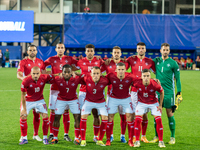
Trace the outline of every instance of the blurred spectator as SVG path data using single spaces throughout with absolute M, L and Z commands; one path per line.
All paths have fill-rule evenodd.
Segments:
M 104 56 L 103 60 L 107 60 L 108 59 L 107 55 L 104 55 Z
M 196 63 L 195 66 L 196 64 L 195 68 L 196 70 L 196 68 L 200 68 L 200 56 L 197 56 L 196 61 L 195 59 Z M 200 70 L 200 69 L 199 69 L 199 70 Z
M 182 56 L 180 60 L 181 65 L 181 69 L 185 69 L 185 60 Z
M 6 68 L 9 67 L 9 55 L 10 53 L 8 49 L 7 48 L 5 54 L 4 52 L 5 60 L 5 66 Z
M 180 68 L 181 68 L 181 64 L 178 58 L 179 57 L 173 57 L 173 61 L 174 59 L 177 63 L 179 67 Z
M 85 14 L 86 13 L 89 13 L 90 11 L 90 9 L 87 5 L 84 9 Z
M 2 68 L 3 55 L 1 48 L 0 51 L 0 68 Z
M 81 54 L 79 57 L 79 60 L 83 58 L 83 56 Z
M 126 58 L 128 57 L 124 56 L 124 60 L 128 59 Z
M 69 50 L 68 48 L 65 54 L 67 56 L 69 56 L 69 52 L 70 54 Z
M 192 60 L 188 57 L 187 56 L 186 63 L 186 69 L 188 70 L 192 68 Z
M 73 57 L 76 61 L 77 59 L 76 55 L 73 55 Z
M 197 55 L 196 62 L 200 62 L 200 57 L 198 56 Z

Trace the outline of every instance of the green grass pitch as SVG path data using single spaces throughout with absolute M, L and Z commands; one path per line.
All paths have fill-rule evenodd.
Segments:
M 0 71 L 0 135 L 1 139 L 0 142 L 0 150 L 9 149 L 7 150 L 16 149 L 39 149 L 37 150 L 46 149 L 44 150 L 51 149 L 92 149 L 135 149 L 129 147 L 128 144 L 124 144 L 120 142 L 120 123 L 119 114 L 116 114 L 114 122 L 114 141 L 110 147 L 101 147 L 96 145 L 93 141 L 93 120 L 92 116 L 88 116 L 86 139 L 87 143 L 86 147 L 81 147 L 73 144 L 73 142 L 68 142 L 63 140 L 64 131 L 62 122 L 61 118 L 61 125 L 59 135 L 58 134 L 59 143 L 55 145 L 45 145 L 41 142 L 39 142 L 32 140 L 33 132 L 33 125 L 32 123 L 33 119 L 32 110 L 28 117 L 28 144 L 20 146 L 19 144 L 20 132 L 20 127 L 19 122 L 20 112 L 19 108 L 21 95 L 20 88 L 21 81 L 16 78 L 17 68 L 1 68 Z M 166 145 L 166 149 L 200 149 L 200 140 L 199 136 L 200 132 L 200 110 L 199 112 L 200 104 L 200 92 L 199 88 L 200 82 L 200 71 L 181 71 L 181 77 L 183 101 L 180 105 L 178 111 L 175 112 L 176 126 L 176 145 L 171 145 L 167 144 L 170 137 L 170 133 L 167 119 L 165 110 L 163 110 L 162 118 L 164 129 L 164 141 Z M 154 132 L 153 117 L 149 114 L 149 122 L 147 130 L 147 139 L 150 140 L 154 137 Z M 137 149 L 159 149 L 158 144 L 149 144 L 141 143 L 141 147 Z M 74 126 L 73 128 L 74 120 L 72 114 L 70 116 L 71 122 L 69 136 L 74 140 Z M 44 97 L 47 104 L 48 104 L 49 94 L 49 85 L 45 85 Z M 39 135 L 42 139 L 42 118 L 41 123 L 39 131 Z M 126 132 L 126 140 L 128 140 L 127 130 Z M 106 137 L 104 137 L 103 141 L 106 142 Z

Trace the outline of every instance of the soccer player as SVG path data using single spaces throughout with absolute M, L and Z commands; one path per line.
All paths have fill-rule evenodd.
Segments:
M 51 70 L 52 74 L 55 74 L 62 73 L 62 67 L 66 64 L 72 65 L 72 64 L 76 65 L 77 61 L 78 60 L 74 60 L 71 56 L 68 56 L 64 55 L 65 49 L 65 47 L 63 43 L 57 43 L 55 51 L 56 49 L 57 55 L 55 56 L 53 56 L 44 61 L 45 67 L 46 67 L 50 65 L 51 66 Z M 51 109 L 50 116 L 50 135 L 48 139 L 49 141 L 53 140 L 53 129 L 52 129 L 55 116 L 55 108 L 57 97 L 59 92 L 58 88 L 56 84 L 51 84 L 50 94 L 49 101 L 49 109 Z M 66 110 L 63 115 L 64 132 L 64 140 L 68 141 L 72 141 L 68 135 L 70 124 L 70 118 L 68 110 L 68 108 L 66 108 Z
M 120 58 L 122 54 L 121 52 L 121 48 L 119 46 L 115 46 L 114 48 L 113 46 L 112 54 L 113 58 L 109 63 L 109 65 L 105 65 L 104 63 L 101 69 L 103 73 L 104 69 L 108 75 L 109 73 L 113 72 L 113 74 L 116 70 L 116 67 L 119 62 L 124 62 L 126 66 L 126 71 L 129 67 L 129 66 L 127 62 L 125 62 Z M 127 142 L 125 138 L 126 126 L 127 125 L 126 121 L 126 117 L 125 113 L 124 113 L 122 108 L 121 105 L 118 107 L 119 115 L 120 113 L 121 123 L 120 121 L 121 129 L 121 142 L 125 143 Z M 110 85 L 108 86 L 107 95 L 107 102 L 106 100 L 107 104 L 108 104 L 110 92 L 112 87 L 112 85 Z M 113 135 L 113 130 L 114 122 L 112 122 L 111 129 L 110 128 L 111 132 L 111 137 L 110 141 L 112 142 L 114 140 Z
M 112 88 L 110 92 L 110 97 L 108 103 L 108 121 L 106 133 L 107 137 L 107 140 L 106 145 L 109 146 L 111 145 L 110 139 L 111 135 L 111 127 L 114 116 L 117 111 L 118 106 L 121 105 L 123 109 L 126 114 L 127 123 L 128 123 L 129 140 L 128 144 L 132 147 L 134 146 L 133 143 L 132 139 L 133 137 L 132 133 L 133 123 L 133 107 L 130 96 L 129 91 L 129 89 L 133 82 L 133 78 L 132 74 L 128 73 L 126 73 L 126 66 L 124 63 L 120 62 L 119 64 L 118 62 L 116 69 L 116 73 L 109 73 L 107 76 L 107 77 L 112 85 Z
M 160 51 L 162 56 L 153 60 L 155 62 L 156 70 L 156 78 L 160 80 L 162 86 L 165 92 L 163 103 L 163 107 L 166 108 L 166 111 L 169 123 L 169 127 L 171 132 L 171 136 L 170 139 L 169 144 L 175 144 L 175 120 L 174 115 L 175 105 L 174 107 L 175 101 L 175 93 L 174 76 L 176 80 L 177 92 L 176 96 L 181 96 L 181 88 L 180 73 L 179 68 L 177 62 L 172 59 L 169 56 L 170 50 L 170 46 L 168 43 L 164 43 L 161 45 L 161 49 Z M 156 132 L 156 135 L 152 141 L 150 142 L 154 143 L 158 141 L 158 137 Z M 159 98 L 159 94 L 158 92 L 158 96 Z M 155 123 L 155 127 L 156 129 L 156 125 Z
M 99 139 L 96 143 L 96 144 L 101 146 L 105 146 L 105 145 L 102 141 L 103 138 L 105 133 L 108 119 L 107 107 L 106 106 L 104 95 L 104 88 L 109 84 L 109 80 L 105 77 L 101 76 L 101 71 L 99 67 L 95 66 L 91 69 L 91 75 L 87 74 L 84 78 L 83 81 L 86 85 L 86 94 L 85 101 L 82 107 L 81 114 L 80 130 L 81 136 L 81 141 L 82 139 L 80 146 L 86 146 L 86 124 L 88 115 L 90 114 L 92 109 L 97 109 L 99 114 L 101 115 L 102 122 L 101 123 L 100 130 Z
M 80 143 L 79 139 L 80 129 L 80 108 L 77 96 L 76 91 L 78 85 L 81 81 L 81 77 L 83 76 L 78 76 L 72 77 L 72 67 L 68 64 L 67 64 L 62 67 L 62 77 L 58 76 L 54 78 L 55 79 L 50 82 L 57 85 L 59 92 L 56 102 L 55 111 L 55 118 L 53 124 L 53 129 L 54 139 L 50 142 L 53 144 L 59 143 L 58 142 L 58 135 L 60 124 L 60 120 L 61 116 L 64 112 L 66 107 L 68 106 L 69 107 L 71 112 L 73 113 L 75 121 L 74 128 L 75 126 L 75 138 L 74 143 L 77 145 L 81 144 Z
M 18 67 L 17 72 L 17 78 L 20 80 L 22 80 L 25 79 L 29 74 L 30 76 L 31 70 L 34 66 L 38 66 L 44 74 L 44 72 L 45 68 L 44 63 L 41 59 L 36 58 L 37 53 L 37 49 L 35 45 L 32 45 L 28 46 L 28 48 L 27 53 L 29 58 L 21 60 Z M 38 136 L 38 132 L 40 123 L 40 116 L 38 112 L 37 114 L 34 108 L 33 110 L 33 118 L 34 132 L 33 139 L 38 141 L 42 141 L 42 139 Z M 23 136 L 22 135 L 19 141 L 22 141 Z
M 50 81 L 52 76 L 50 75 L 41 74 L 40 68 L 36 66 L 31 69 L 31 75 L 27 76 L 22 82 L 21 87 L 22 94 L 21 92 L 21 100 L 22 104 L 20 116 L 20 123 L 21 133 L 23 137 L 22 141 L 18 144 L 22 145 L 28 143 L 27 136 L 27 127 L 28 129 L 27 122 L 27 115 L 28 115 L 30 110 L 33 109 L 35 109 L 38 114 L 39 112 L 42 116 L 43 120 L 42 130 L 43 128 L 43 142 L 44 144 L 48 144 L 47 136 L 48 132 L 49 121 L 48 119 L 47 108 L 46 104 L 44 100 L 43 94 L 43 90 L 46 82 Z
M 77 63 L 77 68 L 80 69 L 81 69 L 81 73 L 86 75 L 91 73 L 91 69 L 95 66 L 99 67 L 103 65 L 104 61 L 95 57 L 94 56 L 95 50 L 95 46 L 91 44 L 87 44 L 85 47 L 85 51 L 86 57 L 82 59 L 80 59 Z M 94 141 L 97 142 L 98 138 L 99 131 L 100 127 L 100 121 L 98 113 L 96 109 L 93 109 L 92 112 L 94 119 L 93 125 L 94 131 Z M 79 93 L 79 97 L 80 109 L 83 106 L 86 94 L 86 86 L 81 84 Z
M 141 130 L 142 116 L 146 113 L 146 109 L 150 109 L 151 110 L 151 114 L 153 115 L 155 119 L 157 124 L 157 128 L 156 129 L 158 133 L 159 141 L 158 147 L 165 147 L 163 140 L 163 127 L 161 117 L 162 109 L 162 105 L 164 96 L 164 92 L 163 89 L 160 84 L 159 84 L 151 78 L 151 74 L 149 69 L 145 69 L 143 70 L 142 71 L 142 79 L 136 79 L 134 80 L 133 85 L 138 91 L 138 103 L 136 107 L 136 116 L 134 130 L 136 137 L 136 142 L 134 143 L 134 147 L 140 147 L 140 143 L 139 139 Z M 156 97 L 156 92 L 157 90 L 160 94 L 160 103 L 158 103 L 158 99 Z
M 137 56 L 129 56 L 131 57 L 127 58 L 127 61 L 131 67 L 131 71 L 134 76 L 137 77 L 141 77 L 141 73 L 143 69 L 151 69 L 153 73 L 154 71 L 155 73 L 155 65 L 153 61 L 154 60 L 148 59 L 150 58 L 145 57 L 146 50 L 146 46 L 145 43 L 141 42 L 140 41 L 137 45 Z M 149 143 L 149 142 L 146 137 L 146 132 L 148 124 L 148 119 L 147 114 L 146 112 L 143 116 L 142 125 L 142 132 L 141 141 L 143 141 L 145 143 Z M 137 102 L 137 90 L 133 85 L 131 88 L 131 98 L 134 108 L 134 117 L 135 115 L 135 109 Z M 135 142 L 135 136 L 133 139 L 133 142 Z

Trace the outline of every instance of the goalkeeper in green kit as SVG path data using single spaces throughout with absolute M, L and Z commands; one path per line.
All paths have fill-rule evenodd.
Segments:
M 173 114 L 174 112 L 178 107 L 178 106 L 182 100 L 181 91 L 180 73 L 179 68 L 177 62 L 172 59 L 169 56 L 170 50 L 170 46 L 168 43 L 164 43 L 161 45 L 161 49 L 160 51 L 162 55 L 162 56 L 153 60 L 155 62 L 156 74 L 156 78 L 159 79 L 160 83 L 164 90 L 165 95 L 164 93 L 163 107 L 166 108 L 166 111 L 169 123 L 169 127 L 171 132 L 171 136 L 170 139 L 169 144 L 175 144 L 175 119 Z M 158 138 L 157 132 L 156 131 L 156 135 L 152 141 L 149 142 L 152 143 L 158 142 L 159 139 Z M 176 99 L 176 104 L 175 101 L 175 90 L 174 77 L 176 81 L 177 90 Z M 156 125 L 154 120 L 155 128 L 155 132 L 156 130 Z M 158 95 L 158 100 L 159 98 L 159 93 Z

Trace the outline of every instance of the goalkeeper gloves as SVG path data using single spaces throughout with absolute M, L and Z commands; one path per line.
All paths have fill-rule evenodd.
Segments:
M 180 92 L 177 92 L 176 97 L 175 105 L 173 105 L 177 107 L 176 108 L 175 110 L 177 110 L 179 105 L 183 100 L 182 96 Z

